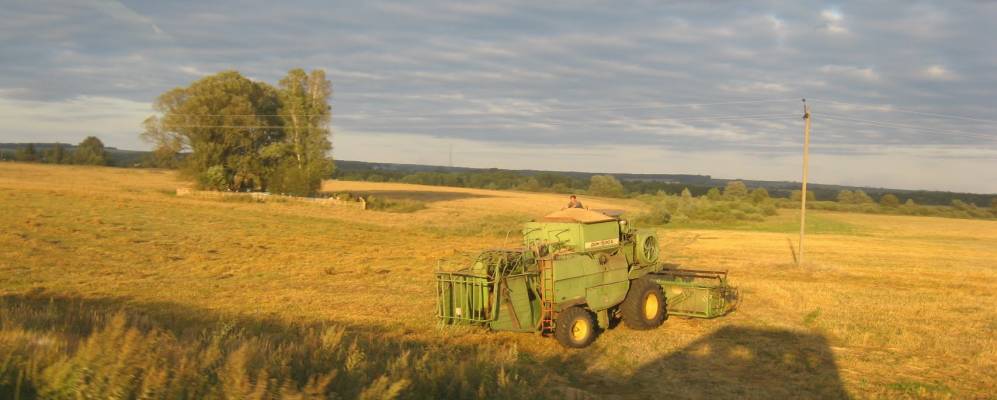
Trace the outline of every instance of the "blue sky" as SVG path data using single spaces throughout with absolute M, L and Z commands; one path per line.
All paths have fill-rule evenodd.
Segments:
M 254 79 L 275 83 L 290 67 L 325 68 L 334 86 L 333 144 L 335 158 L 446 165 L 450 147 L 457 166 L 651 173 L 702 173 L 724 178 L 799 180 L 802 130 L 800 97 L 813 105 L 811 180 L 822 183 L 997 193 L 997 94 L 996 3 L 992 2 L 530 2 L 508 1 L 468 2 L 222 2 L 0 1 L 4 22 L 0 27 L 0 141 L 77 141 L 94 134 L 113 147 L 147 149 L 137 136 L 157 94 L 215 72 L 233 68 Z

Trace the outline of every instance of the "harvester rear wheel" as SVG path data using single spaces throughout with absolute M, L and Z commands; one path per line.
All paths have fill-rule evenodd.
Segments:
M 572 348 L 583 348 L 588 346 L 595 340 L 597 333 L 597 326 L 591 312 L 581 307 L 575 306 L 568 309 L 558 314 L 554 334 L 559 343 L 565 347 Z
M 647 279 L 640 278 L 632 281 L 630 289 L 620 308 L 624 324 L 629 328 L 637 330 L 647 330 L 655 328 L 661 325 L 667 317 L 666 302 L 661 286 Z

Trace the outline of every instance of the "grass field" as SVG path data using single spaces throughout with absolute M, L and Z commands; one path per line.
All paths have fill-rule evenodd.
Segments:
M 744 298 L 736 312 L 716 320 L 670 318 L 660 330 L 640 332 L 620 327 L 604 332 L 592 347 L 577 351 L 562 350 L 551 337 L 439 327 L 434 319 L 434 271 L 440 258 L 454 263 L 481 249 L 516 244 L 518 223 L 560 208 L 566 199 L 558 195 L 357 182 L 325 182 L 323 190 L 362 192 L 426 202 L 426 208 L 413 213 L 366 211 L 292 202 L 248 203 L 177 197 L 173 193 L 182 183 L 169 171 L 0 163 L 0 394 L 0 398 L 202 397 L 207 398 L 324 398 L 328 391 L 347 397 L 383 398 L 468 397 L 646 398 L 661 395 L 674 398 L 995 398 L 997 381 L 997 222 L 990 221 L 814 212 L 809 215 L 807 265 L 795 267 L 790 241 L 795 244 L 797 215 L 786 211 L 765 221 L 728 226 L 667 226 L 660 231 L 665 261 L 690 268 L 727 270 Z M 582 198 L 588 207 L 638 210 L 636 201 Z

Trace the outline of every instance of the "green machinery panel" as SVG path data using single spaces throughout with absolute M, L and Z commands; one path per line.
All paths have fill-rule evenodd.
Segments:
M 536 331 L 536 323 L 539 316 L 539 301 L 529 289 L 528 281 L 532 278 L 527 275 L 513 275 L 504 279 L 504 285 L 501 286 L 499 295 L 500 305 L 497 309 L 497 314 L 494 321 L 490 325 L 491 329 L 500 330 L 523 331 Z
M 588 252 L 604 250 L 614 250 L 620 246 L 620 227 L 618 221 L 614 221 L 581 224 L 577 223 L 530 222 L 525 224 L 523 231 L 525 243 L 529 246 L 534 243 L 557 243 L 563 248 L 578 252 Z
M 646 276 L 661 285 L 667 300 L 667 310 L 670 315 L 675 315 L 702 318 L 712 318 L 724 315 L 730 311 L 736 306 L 737 290 L 726 283 L 726 272 L 691 270 L 665 270 L 649 274 Z

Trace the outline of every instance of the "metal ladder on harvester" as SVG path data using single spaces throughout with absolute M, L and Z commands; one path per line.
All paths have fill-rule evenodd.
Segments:
M 538 271 L 540 294 L 540 334 L 552 333 L 554 330 L 554 288 L 553 265 L 552 260 L 540 260 L 538 263 L 539 271 Z

